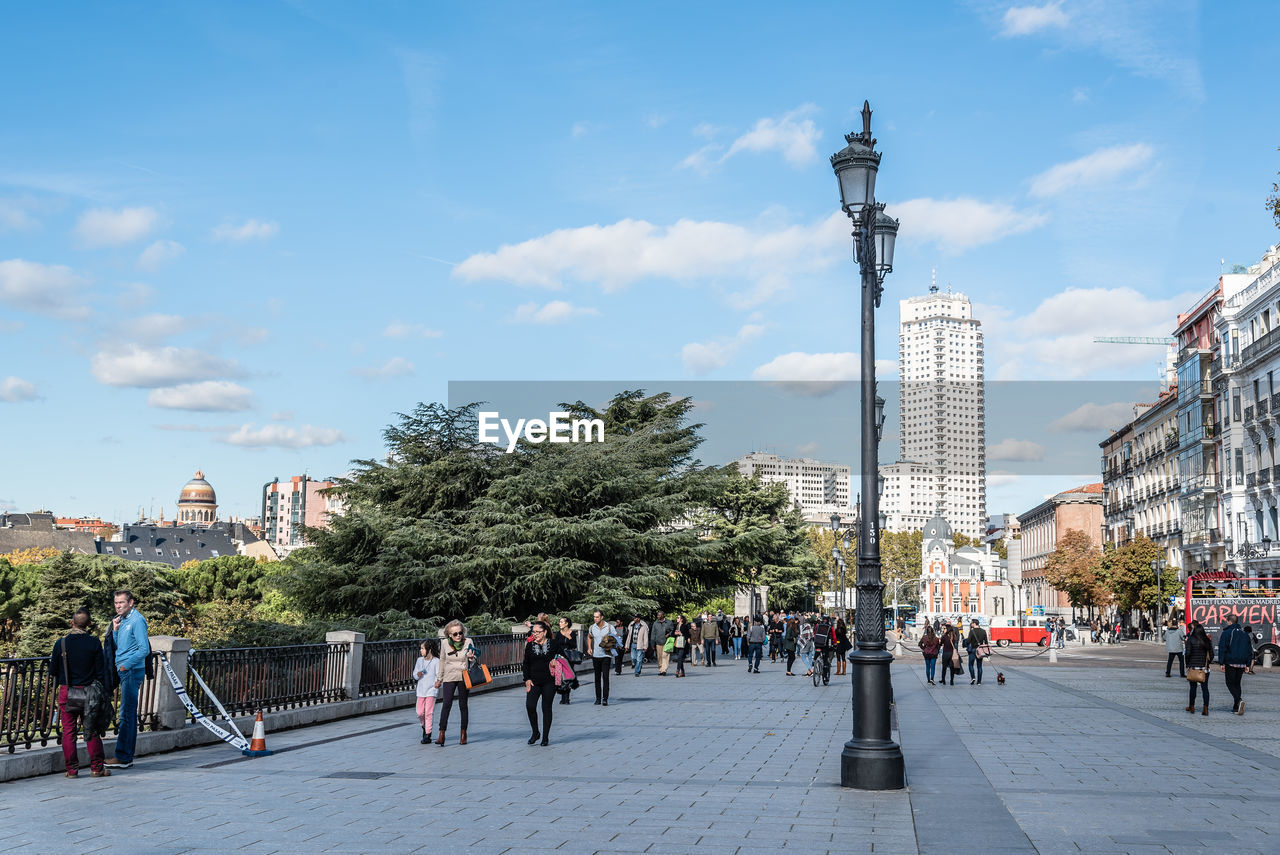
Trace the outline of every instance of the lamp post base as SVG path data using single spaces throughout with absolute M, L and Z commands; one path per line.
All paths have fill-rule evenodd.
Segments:
M 883 642 L 869 647 L 860 646 L 850 657 L 852 667 L 854 734 L 841 753 L 841 783 L 843 787 L 866 790 L 892 790 L 905 788 L 905 764 L 900 746 L 891 739 L 890 705 L 892 697 L 889 666 L 894 657 L 883 648 Z
M 841 757 L 841 787 L 876 791 L 904 789 L 906 785 L 904 759 L 899 746 L 890 740 L 885 746 L 875 747 L 857 744 L 852 740 L 845 744 Z

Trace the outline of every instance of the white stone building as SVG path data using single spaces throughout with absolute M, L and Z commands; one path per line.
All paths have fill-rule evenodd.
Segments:
M 1214 391 L 1219 402 L 1221 434 L 1219 469 L 1223 476 L 1219 519 L 1223 529 L 1225 566 L 1251 576 L 1280 577 L 1280 558 L 1277 505 L 1280 500 L 1280 458 L 1277 451 L 1276 427 L 1280 417 L 1280 244 L 1269 248 L 1260 262 L 1242 274 L 1227 274 L 1222 277 L 1222 307 L 1216 320 L 1217 346 L 1213 359 L 1222 372 L 1214 380 Z
M 959 532 L 978 539 L 986 533 L 984 348 L 981 322 L 973 317 L 971 301 L 963 294 L 939 291 L 935 285 L 928 294 L 900 301 L 900 348 L 899 352 L 901 452 L 898 463 L 882 467 L 887 493 L 890 480 L 896 481 L 897 489 L 880 502 L 893 530 L 914 530 L 937 514 L 945 517 Z
M 735 461 L 740 472 L 747 477 L 758 475 L 763 482 L 780 482 L 785 484 L 794 503 L 802 509 L 826 512 L 847 513 L 850 507 L 850 467 L 806 458 L 792 459 L 761 452 L 751 452 Z

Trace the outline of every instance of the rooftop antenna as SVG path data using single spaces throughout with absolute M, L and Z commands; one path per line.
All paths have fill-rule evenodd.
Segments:
M 938 288 L 936 280 L 936 266 L 933 266 L 931 274 L 931 286 L 929 290 L 930 294 L 935 294 L 938 292 Z

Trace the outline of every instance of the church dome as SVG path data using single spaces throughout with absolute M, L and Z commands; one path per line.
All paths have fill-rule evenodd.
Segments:
M 178 513 L 177 520 L 179 524 L 209 525 L 217 520 L 217 503 L 215 491 L 209 483 L 204 479 L 202 471 L 197 470 L 192 479 L 185 484 L 180 493 L 178 501 Z
M 943 517 L 939 514 L 934 516 L 926 525 L 923 531 L 923 539 L 926 541 L 934 539 L 951 540 L 953 536 L 952 529 Z
M 216 494 L 211 485 L 204 479 L 202 471 L 197 470 L 192 480 L 188 481 L 181 491 L 179 498 L 179 505 L 191 504 L 208 505 L 216 505 Z

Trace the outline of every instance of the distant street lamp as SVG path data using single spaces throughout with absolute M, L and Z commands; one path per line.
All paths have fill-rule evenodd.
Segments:
M 848 146 L 831 157 L 831 162 L 839 184 L 842 208 L 852 221 L 855 252 L 861 279 L 861 493 L 865 503 L 859 524 L 856 586 L 856 650 L 852 653 L 853 713 L 853 738 L 845 744 L 841 758 L 841 786 L 871 790 L 901 789 L 905 787 L 904 759 L 900 747 L 891 738 L 890 703 L 890 664 L 894 658 L 886 649 L 883 615 L 883 589 L 879 543 L 879 490 L 878 447 L 883 425 L 883 399 L 877 396 L 875 370 L 875 311 L 881 301 L 883 279 L 892 269 L 898 221 L 884 214 L 884 205 L 875 201 L 875 183 L 881 157 L 871 133 L 871 108 L 864 101 L 861 133 L 845 135 Z

